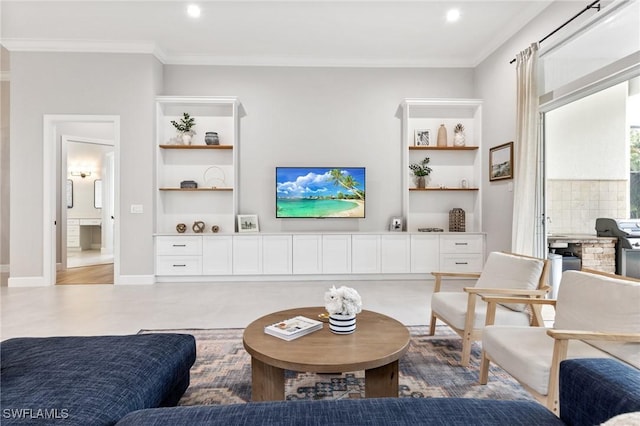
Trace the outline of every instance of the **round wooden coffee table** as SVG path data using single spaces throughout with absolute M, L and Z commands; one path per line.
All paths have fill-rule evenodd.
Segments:
M 398 360 L 408 349 L 410 336 L 407 328 L 395 319 L 378 313 L 364 310 L 357 316 L 357 327 L 355 333 L 344 335 L 333 334 L 326 323 L 320 330 L 291 341 L 286 341 L 264 333 L 265 326 L 300 315 L 313 319 L 318 319 L 318 315 L 326 311 L 323 307 L 305 307 L 272 313 L 262 317 L 249 324 L 244 332 L 243 343 L 252 360 L 252 401 L 284 400 L 284 370 L 305 372 L 334 373 L 365 370 L 365 394 L 366 398 L 379 397 L 398 397 Z

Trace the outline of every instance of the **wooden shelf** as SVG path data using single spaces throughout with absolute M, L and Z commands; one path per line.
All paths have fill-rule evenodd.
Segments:
M 158 189 L 161 191 L 183 191 L 187 192 L 210 191 L 231 191 L 234 189 L 230 187 L 211 187 L 189 188 L 166 187 L 163 187 Z
M 162 144 L 158 146 L 162 149 L 177 149 L 182 150 L 203 149 L 224 149 L 226 150 L 233 149 L 233 145 L 174 145 Z
M 434 146 L 409 146 L 409 150 L 447 150 L 456 151 L 454 150 L 465 151 L 476 150 L 480 147 L 476 146 L 448 146 L 444 147 Z
M 478 188 L 457 188 L 453 187 L 449 188 L 447 187 L 443 188 L 435 187 L 429 187 L 425 188 L 409 188 L 409 191 L 477 191 L 480 189 Z

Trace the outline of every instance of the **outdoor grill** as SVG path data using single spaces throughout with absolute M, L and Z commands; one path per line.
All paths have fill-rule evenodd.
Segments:
M 618 239 L 616 245 L 616 273 L 622 275 L 636 278 L 640 278 L 640 219 L 622 219 L 598 218 L 596 221 L 596 228 L 597 236 L 602 237 L 615 237 Z

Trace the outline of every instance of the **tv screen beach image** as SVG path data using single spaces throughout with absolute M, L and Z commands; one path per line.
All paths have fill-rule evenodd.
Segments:
M 277 167 L 276 172 L 276 218 L 365 218 L 365 167 L 360 167 Z

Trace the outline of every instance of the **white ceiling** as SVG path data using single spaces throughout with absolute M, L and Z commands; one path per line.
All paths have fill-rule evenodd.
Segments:
M 450 0 L 435 1 L 425 0 L 340 0 L 261 0 L 126 1 L 54 1 L 4 0 L 0 2 L 1 23 L 0 32 L 2 44 L 10 50 L 90 51 L 105 52 L 152 52 L 164 63 L 181 64 L 345 66 L 474 67 L 550 4 L 554 0 L 468 0 L 464 1 Z M 452 7 L 460 8 L 461 18 L 457 23 L 446 23 L 445 14 Z M 187 16 L 186 9 L 189 3 L 198 4 L 202 10 L 201 18 L 194 19 Z

